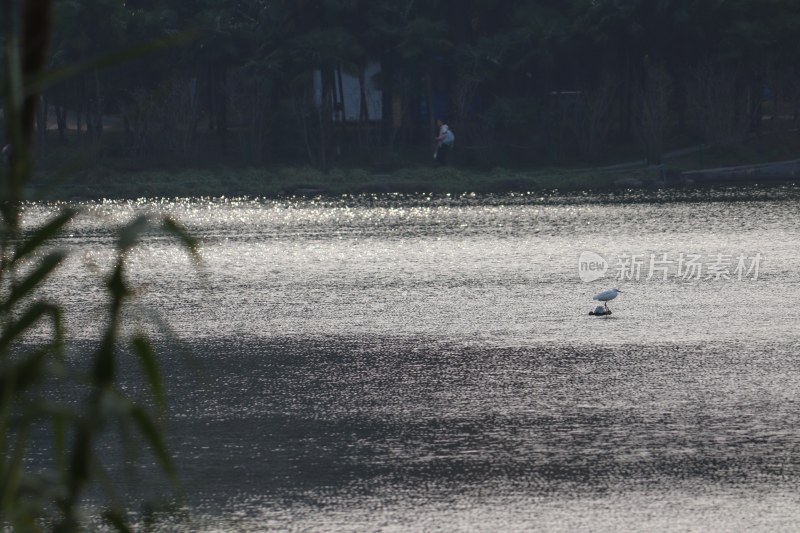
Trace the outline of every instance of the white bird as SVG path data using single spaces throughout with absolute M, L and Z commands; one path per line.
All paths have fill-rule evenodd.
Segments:
M 613 288 L 602 292 L 594 296 L 592 300 L 596 300 L 604 302 L 605 307 L 607 311 L 608 309 L 607 302 L 616 298 L 618 294 L 623 292 L 616 288 Z

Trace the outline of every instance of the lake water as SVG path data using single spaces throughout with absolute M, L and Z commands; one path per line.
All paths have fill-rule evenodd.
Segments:
M 165 315 L 182 344 L 158 335 L 170 389 L 169 442 L 179 464 L 188 516 L 164 517 L 163 530 L 210 531 L 531 531 L 794 531 L 800 524 L 800 189 L 790 186 L 599 194 L 431 197 L 400 196 L 281 201 L 236 199 L 91 203 L 61 243 L 76 252 L 52 289 L 70 308 L 70 345 L 76 355 L 94 341 L 96 321 L 102 315 L 101 280 L 86 264 L 102 264 L 110 254 L 111 228 L 141 211 L 168 212 L 202 240 L 202 265 L 198 270 L 171 240 L 153 234 L 132 260 L 132 278 L 145 305 Z M 590 317 L 594 294 L 615 285 L 624 292 L 610 304 L 612 316 Z M 51 214 L 57 206 L 31 205 L 25 220 L 35 224 Z M 604 278 L 582 281 L 603 266 L 608 263 Z

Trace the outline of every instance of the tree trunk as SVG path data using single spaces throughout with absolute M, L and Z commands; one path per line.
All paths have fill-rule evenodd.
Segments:
M 94 127 L 95 139 L 98 141 L 104 130 L 103 119 L 103 108 L 104 108 L 98 70 L 95 69 L 94 74 L 95 93 L 94 108 Z
M 341 65 L 337 65 L 335 70 L 332 70 L 333 79 L 332 88 L 333 106 L 334 112 L 338 119 L 334 125 L 332 117 L 331 129 L 329 131 L 329 145 L 333 144 L 333 140 L 336 139 L 335 152 L 338 156 L 342 154 L 342 144 L 347 138 L 347 127 L 345 101 Z M 338 131 L 337 135 L 332 134 L 335 125 Z
M 189 123 L 183 136 L 182 149 L 182 155 L 185 162 L 189 161 L 189 156 L 192 155 L 192 149 L 195 144 L 197 136 L 197 130 L 199 126 L 200 114 L 200 94 L 199 81 L 201 78 L 199 71 L 197 77 L 194 81 L 194 86 L 191 81 L 187 88 L 189 101 L 188 103 L 190 116 Z
M 429 126 L 427 132 L 430 137 L 432 132 L 435 138 L 438 134 L 436 127 L 436 120 L 433 105 L 433 90 L 432 73 L 430 67 L 428 67 L 425 79 L 426 103 L 428 111 L 428 122 Z M 437 141 L 431 137 L 432 139 L 431 149 L 435 151 L 437 147 Z
M 393 108 L 394 96 L 393 64 L 390 56 L 387 52 L 382 58 L 381 64 L 383 84 L 381 88 L 382 99 L 381 106 L 382 113 L 381 120 L 381 142 L 383 146 L 391 146 L 390 140 L 394 139 L 396 132 L 394 126 L 395 121 Z
M 217 112 L 217 135 L 220 145 L 220 151 L 223 156 L 227 155 L 227 143 L 228 131 L 227 114 L 228 110 L 227 101 L 227 66 L 224 64 L 220 64 L 215 68 L 216 86 L 216 103 L 215 107 Z
M 79 135 L 82 131 L 84 124 L 84 112 L 87 106 L 86 104 L 85 85 L 84 77 L 81 75 L 79 85 L 76 90 L 77 94 L 76 103 L 77 131 Z M 87 118 L 85 122 L 87 133 L 89 129 L 89 122 Z M 80 135 L 77 137 L 81 138 Z
M 206 91 L 207 103 L 207 107 L 209 114 L 208 130 L 212 132 L 215 128 L 216 112 L 215 104 L 216 106 L 215 90 L 215 78 L 213 74 L 213 66 L 210 62 L 206 67 L 207 93 Z
M 310 133 L 306 116 L 306 99 L 297 96 L 291 93 L 289 97 L 295 107 L 296 112 L 299 119 L 302 131 L 304 144 L 309 160 L 312 166 L 317 166 L 315 153 L 311 145 Z
M 620 139 L 627 139 L 630 134 L 631 115 L 633 86 L 632 75 L 631 60 L 630 53 L 626 52 L 624 57 L 621 89 L 620 95 L 621 95 L 619 123 L 619 135 Z
M 319 140 L 319 165 L 321 170 L 328 171 L 328 140 L 329 134 L 332 124 L 332 111 L 333 73 L 333 69 L 324 68 L 320 70 L 321 86 L 321 102 L 319 108 L 319 121 L 320 125 Z
M 359 83 L 360 102 L 359 117 L 359 148 L 362 153 L 362 155 L 369 152 L 369 136 L 368 132 L 369 126 L 369 114 L 367 98 L 366 83 L 366 70 L 368 62 L 364 61 L 360 66 L 358 79 Z
M 337 95 L 337 91 L 334 91 L 334 108 L 339 121 L 343 126 L 345 119 L 345 104 L 343 86 L 343 78 L 340 64 L 338 65 L 335 72 L 336 83 L 336 87 L 338 90 L 338 97 Z
M 59 135 L 59 140 L 64 141 L 65 137 L 66 123 L 66 109 L 64 99 L 65 87 L 60 86 L 54 96 L 54 107 Z
M 46 139 L 48 115 L 48 99 L 46 93 L 42 93 L 39 98 L 40 98 L 39 106 L 37 107 L 36 120 L 38 151 L 40 155 L 44 155 L 46 150 Z

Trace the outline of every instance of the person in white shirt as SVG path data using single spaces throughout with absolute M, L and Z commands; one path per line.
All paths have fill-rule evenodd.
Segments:
M 455 137 L 452 131 L 440 118 L 437 122 L 437 126 L 439 129 L 439 133 L 435 140 L 437 141 L 437 149 L 434 155 L 434 159 L 441 164 L 445 164 L 447 159 L 447 155 L 449 151 L 453 146 Z

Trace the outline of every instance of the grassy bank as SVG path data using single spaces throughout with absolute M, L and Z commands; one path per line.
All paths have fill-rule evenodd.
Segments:
M 170 170 L 149 169 L 134 170 L 121 165 L 114 166 L 114 159 L 80 171 L 42 172 L 33 183 L 29 191 L 29 198 L 49 200 L 152 197 L 233 196 L 265 197 L 387 193 L 487 193 L 526 192 L 552 190 L 602 190 L 663 184 L 662 177 L 671 177 L 674 184 L 680 184 L 681 171 L 712 167 L 752 164 L 800 158 L 800 135 L 796 132 L 784 132 L 775 134 L 756 136 L 742 146 L 695 150 L 668 159 L 662 169 L 648 167 L 643 164 L 606 168 L 574 167 L 519 169 L 499 168 L 483 171 L 458 166 L 439 167 L 432 164 L 411 164 L 389 172 L 355 167 L 335 168 L 326 173 L 312 167 L 294 166 L 243 167 L 211 166 Z
M 261 197 L 330 195 L 376 193 L 498 193 L 544 190 L 609 189 L 624 176 L 640 176 L 644 171 L 604 171 L 584 169 L 560 169 L 512 170 L 500 168 L 485 172 L 451 167 L 410 167 L 388 173 L 380 173 L 358 168 L 334 169 L 326 173 L 307 167 L 232 168 L 218 167 L 211 169 L 187 169 L 173 172 L 161 171 L 120 172 L 98 168 L 80 178 L 53 176 L 41 176 L 29 190 L 29 198 L 46 200 L 155 197 L 224 196 L 257 196 Z

